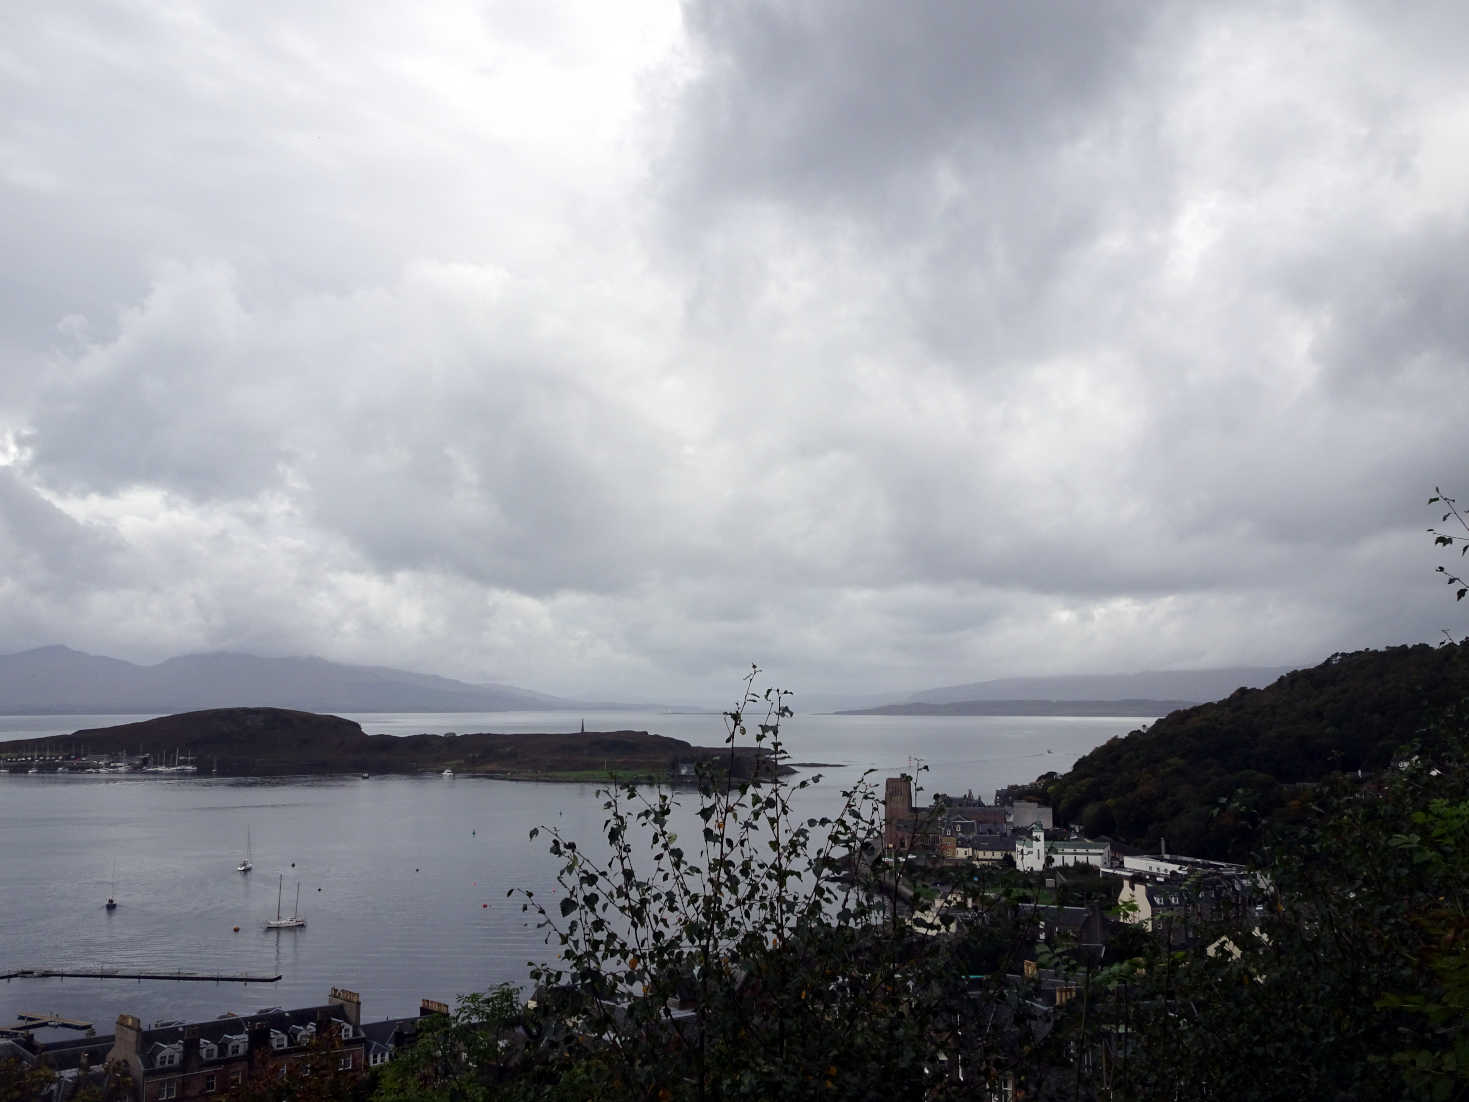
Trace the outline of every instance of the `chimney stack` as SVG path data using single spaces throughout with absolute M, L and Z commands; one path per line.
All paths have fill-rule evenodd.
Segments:
M 142 1084 L 143 1078 L 140 1050 L 143 1029 L 140 1021 L 136 1016 L 124 1013 L 119 1015 L 116 1022 L 113 1047 L 108 1052 L 107 1063 L 120 1063 L 126 1067 L 135 1084 Z
M 344 988 L 334 987 L 330 991 L 328 1003 L 341 1008 L 343 1017 L 355 1028 L 361 1027 L 361 1002 L 359 993 Z

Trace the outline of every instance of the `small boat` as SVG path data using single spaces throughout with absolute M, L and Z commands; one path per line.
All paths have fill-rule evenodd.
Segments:
M 295 912 L 288 918 L 282 917 L 281 910 L 281 894 L 283 886 L 283 874 L 278 887 L 278 902 L 276 919 L 265 922 L 265 929 L 289 929 L 306 927 L 306 920 L 299 913 L 300 884 L 298 880 Z
M 112 883 L 112 890 L 107 899 L 105 906 L 105 910 L 112 911 L 116 909 L 118 905 L 115 898 L 116 892 L 116 865 L 114 864 Z
M 447 768 L 442 772 L 442 776 L 448 777 L 452 778 L 455 774 L 452 768 Z
M 247 826 L 247 842 L 244 855 L 237 867 L 237 871 L 243 874 L 250 872 L 253 867 L 251 856 L 251 842 L 249 829 Z

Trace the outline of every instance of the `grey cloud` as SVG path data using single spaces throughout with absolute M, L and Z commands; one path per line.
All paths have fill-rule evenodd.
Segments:
M 679 540 L 664 483 L 668 444 L 634 401 L 595 381 L 596 364 L 567 360 L 568 350 L 534 336 L 545 311 L 511 289 L 487 318 L 484 300 L 456 302 L 432 274 L 411 274 L 374 294 L 307 299 L 287 312 L 246 313 L 228 271 L 176 269 L 125 319 L 117 337 L 58 363 L 38 397 L 27 435 L 27 468 L 35 477 L 68 490 L 109 493 L 144 484 L 200 502 L 282 495 L 310 522 L 349 542 L 372 566 L 386 571 L 435 568 L 536 595 L 567 587 L 598 591 L 625 587 Z M 477 273 L 455 270 L 446 278 L 474 281 Z
M 58 593 L 117 583 L 121 575 L 118 567 L 124 545 L 103 528 L 81 524 L 37 493 L 13 468 L 0 466 L 0 565 L 0 583 L 13 594 Z
M 1362 393 L 1380 385 L 1410 387 L 1437 378 L 1444 382 L 1443 398 L 1453 400 L 1453 381 L 1469 372 L 1469 297 L 1460 274 L 1469 268 L 1469 224 L 1462 218 L 1435 217 L 1397 234 L 1363 228 L 1350 265 L 1343 265 L 1338 254 L 1303 258 L 1287 286 L 1304 308 L 1320 319 L 1314 350 L 1329 372 L 1330 384 Z
M 1436 10 L 1432 35 L 1376 5 L 842 5 L 691 5 L 665 65 L 613 50 L 604 25 L 515 3 L 465 9 L 266 4 L 171 20 L 159 9 L 31 8 L 1 45 L 0 246 L 14 259 L 0 303 L 0 437 L 12 527 L 16 601 L 0 617 L 23 637 L 141 658 L 219 646 L 398 664 L 564 692 L 682 698 L 724 688 L 752 658 L 798 689 L 959 682 L 1006 674 L 1306 660 L 1346 647 L 1430 637 L 1453 612 L 1435 582 L 1421 501 L 1434 483 L 1453 487 L 1464 421 L 1462 93 L 1462 27 L 1450 7 Z M 640 86 L 645 97 L 619 115 L 608 106 Z
M 36 404 L 37 413 L 23 437 L 31 467 L 54 485 L 70 490 L 112 492 L 142 485 L 160 485 L 198 499 L 253 495 L 269 485 L 285 454 L 272 430 L 273 418 L 286 412 L 261 408 L 253 393 L 256 371 L 269 369 L 238 354 L 251 343 L 246 332 L 254 324 L 238 303 L 228 271 L 215 268 L 198 271 L 177 271 L 159 281 L 143 304 L 125 314 L 117 340 L 85 347 L 75 357 L 59 358 L 52 366 Z
M 899 7 L 880 4 L 685 4 L 685 14 L 707 69 L 691 94 L 685 125 L 696 168 L 688 186 L 699 194 L 751 197 L 773 190 L 781 198 L 793 191 L 819 206 L 857 192 L 877 191 L 890 178 L 931 170 L 934 160 L 958 152 L 967 158 L 974 146 L 1025 147 L 1066 141 L 1073 131 L 1072 113 L 1084 111 L 1131 75 L 1148 24 L 1161 13 L 1142 5 L 1071 3 L 1047 5 L 977 5 L 954 1 Z

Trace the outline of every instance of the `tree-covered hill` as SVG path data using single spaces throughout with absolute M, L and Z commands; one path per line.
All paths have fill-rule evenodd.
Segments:
M 1390 763 L 1396 750 L 1414 741 L 1431 745 L 1433 719 L 1447 707 L 1469 699 L 1469 645 L 1405 646 L 1335 655 L 1318 666 L 1289 673 L 1264 689 L 1241 689 L 1224 700 L 1171 713 L 1148 728 L 1112 740 L 1080 759 L 1068 774 L 1041 781 L 1060 822 L 1081 824 L 1088 833 L 1105 835 L 1151 849 L 1163 842 L 1172 851 L 1210 857 L 1247 858 L 1262 820 L 1289 803 L 1301 785 L 1337 772 L 1374 771 Z

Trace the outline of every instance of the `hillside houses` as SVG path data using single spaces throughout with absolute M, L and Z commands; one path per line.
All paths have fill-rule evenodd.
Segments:
M 962 797 L 936 796 L 929 807 L 914 805 L 912 779 L 906 775 L 886 779 L 884 793 L 884 843 L 889 856 L 924 857 L 950 864 L 1007 864 L 1022 872 L 1038 873 L 1083 866 L 1115 879 L 1123 920 L 1167 935 L 1170 940 L 1185 939 L 1205 924 L 1221 919 L 1252 920 L 1259 885 L 1238 865 L 1164 853 L 1156 855 L 1126 853 L 1107 839 L 1092 840 L 1051 828 L 1052 809 L 1009 789 L 1001 789 L 993 806 L 969 793 Z

